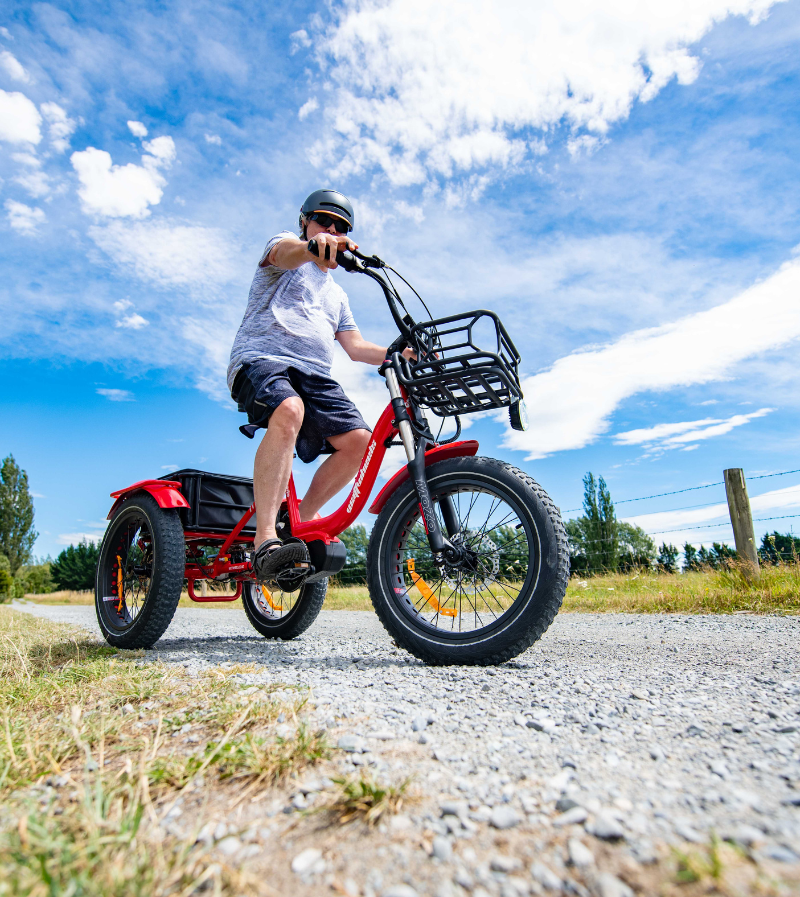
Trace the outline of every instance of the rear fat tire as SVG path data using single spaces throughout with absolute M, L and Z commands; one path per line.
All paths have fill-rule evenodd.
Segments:
M 560 609 L 569 579 L 569 551 L 567 535 L 558 510 L 542 487 L 522 470 L 495 459 L 478 457 L 461 457 L 436 463 L 426 470 L 432 496 L 446 489 L 448 479 L 469 480 L 480 486 L 500 488 L 512 493 L 523 509 L 538 538 L 538 575 L 525 595 L 518 598 L 501 626 L 493 626 L 491 632 L 475 631 L 474 638 L 467 637 L 456 641 L 415 621 L 399 607 L 389 575 L 390 560 L 394 548 L 390 543 L 399 521 L 418 500 L 413 483 L 407 480 L 392 495 L 381 512 L 371 534 L 367 564 L 370 597 L 381 622 L 398 644 L 430 665 L 493 665 L 505 662 L 523 652 L 543 635 Z
M 185 569 L 185 543 L 183 529 L 177 510 L 161 508 L 148 493 L 139 493 L 125 500 L 112 519 L 102 542 L 96 575 L 95 606 L 99 626 L 106 641 L 115 647 L 131 649 L 152 647 L 168 628 L 180 599 Z M 110 581 L 125 526 L 139 519 L 147 528 L 151 536 L 153 553 L 150 580 L 141 608 L 135 618 L 127 622 L 116 613 L 114 602 L 104 601 L 113 586 Z
M 293 639 L 305 632 L 314 622 L 322 608 L 327 593 L 328 579 L 322 579 L 315 582 L 304 584 L 290 612 L 283 617 L 271 619 L 261 613 L 258 607 L 257 598 L 259 586 L 254 582 L 243 582 L 242 603 L 250 624 L 263 636 L 267 638 Z

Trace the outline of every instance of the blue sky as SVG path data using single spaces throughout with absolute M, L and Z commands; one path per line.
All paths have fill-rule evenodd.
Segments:
M 36 497 L 37 555 L 55 554 L 71 541 L 101 535 L 112 489 L 183 466 L 248 475 L 254 453 L 225 390 L 225 366 L 260 250 L 270 235 L 294 224 L 301 199 L 318 186 L 335 186 L 355 201 L 359 246 L 392 261 L 421 291 L 436 314 L 489 306 L 499 312 L 521 350 L 532 430 L 514 435 L 499 418 L 475 419 L 466 434 L 480 439 L 483 454 L 506 458 L 534 474 L 564 511 L 580 507 L 583 473 L 603 474 L 617 500 L 718 482 L 725 467 L 742 467 L 752 476 L 800 468 L 797 359 L 800 325 L 800 1 L 708 0 L 670 4 L 647 2 L 520 3 L 444 2 L 353 0 L 340 4 L 82 3 L 22 4 L 0 24 L 0 454 L 12 453 L 27 471 Z M 687 495 L 619 506 L 661 541 L 729 539 L 720 486 Z M 364 335 L 385 344 L 393 336 L 387 311 L 370 285 L 337 271 Z M 800 474 L 751 481 L 756 518 L 800 514 Z M 338 357 L 335 371 L 369 419 L 375 419 L 386 398 L 377 376 Z M 757 523 L 757 531 L 797 527 L 800 517 Z M 301 491 L 313 469 L 297 467 Z

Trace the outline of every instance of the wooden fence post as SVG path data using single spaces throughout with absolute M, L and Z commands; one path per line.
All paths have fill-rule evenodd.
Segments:
M 731 523 L 733 529 L 736 549 L 739 556 L 750 568 L 754 576 L 759 575 L 759 564 L 751 509 L 743 470 L 738 468 L 724 470 L 724 479 Z

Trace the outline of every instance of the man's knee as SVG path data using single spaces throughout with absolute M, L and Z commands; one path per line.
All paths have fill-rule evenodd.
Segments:
M 291 396 L 284 400 L 272 414 L 268 425 L 269 429 L 279 429 L 296 437 L 302 426 L 304 418 L 304 403 L 298 396 Z
M 372 435 L 370 431 L 363 429 L 356 429 L 335 437 L 335 443 L 332 443 L 337 451 L 342 451 L 346 453 L 360 457 L 364 455 Z

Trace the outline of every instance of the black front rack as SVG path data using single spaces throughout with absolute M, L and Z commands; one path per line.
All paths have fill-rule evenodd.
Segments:
M 417 362 L 402 362 L 396 369 L 400 381 L 413 401 L 442 417 L 506 407 L 522 398 L 518 371 L 520 355 L 497 315 L 490 311 L 480 310 L 415 324 L 412 329 L 413 344 L 418 356 Z

